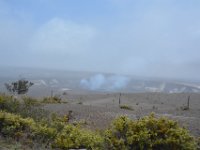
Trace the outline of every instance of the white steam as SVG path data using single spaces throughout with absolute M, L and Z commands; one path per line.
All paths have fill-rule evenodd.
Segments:
M 80 86 L 85 89 L 94 90 L 117 90 L 121 89 L 126 88 L 126 87 L 129 82 L 129 78 L 124 76 L 117 75 L 109 76 L 107 77 L 102 74 L 98 74 L 93 76 L 88 79 L 82 79 L 80 82 Z

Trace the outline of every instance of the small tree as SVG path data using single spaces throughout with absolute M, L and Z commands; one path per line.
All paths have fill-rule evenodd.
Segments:
M 18 95 L 22 94 L 26 94 L 31 86 L 33 85 L 33 83 L 29 81 L 24 79 L 21 79 L 15 82 L 9 83 L 5 83 L 5 86 L 8 91 L 13 94 L 18 94 Z

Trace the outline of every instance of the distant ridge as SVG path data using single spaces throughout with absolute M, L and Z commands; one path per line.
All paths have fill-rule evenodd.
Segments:
M 142 78 L 138 78 L 135 76 L 125 75 L 121 75 L 105 73 L 84 72 L 78 71 L 65 71 L 59 70 L 39 69 L 23 68 L 7 67 L 9 68 L 4 67 L 0 67 L 0 90 L 5 92 L 4 83 L 13 81 L 22 77 L 32 81 L 36 84 L 31 88 L 29 94 L 35 96 L 42 96 L 49 95 L 50 91 L 52 90 L 58 93 L 62 93 L 64 90 L 62 89 L 68 89 L 76 91 L 83 90 L 87 91 L 104 92 L 120 92 L 133 93 L 152 92 L 175 93 L 200 93 L 200 82 L 194 81 L 161 79 Z M 81 80 L 85 82 L 85 84 L 81 84 Z M 94 88 L 90 88 L 91 85 Z

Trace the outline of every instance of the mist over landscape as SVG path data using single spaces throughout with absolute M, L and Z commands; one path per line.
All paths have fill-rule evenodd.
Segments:
M 134 150 L 196 150 L 200 149 L 200 0 L 63 0 L 0 0 L 0 150 L 48 150 L 52 149 L 61 150 Z
M 9 67 L 0 68 L 0 70 L 2 73 L 0 76 L 0 81 L 1 85 L 0 87 L 1 91 L 7 92 L 7 91 L 4 85 L 5 83 L 9 83 L 13 81 L 21 79 L 25 79 L 29 80 L 35 84 L 31 87 L 28 94 L 31 96 L 40 97 L 45 96 L 49 96 L 52 90 L 57 94 L 61 94 L 61 96 L 63 92 L 71 91 L 71 90 L 75 91 L 106 92 L 111 92 L 118 93 L 116 92 L 133 93 L 153 92 L 170 93 L 200 93 L 200 82 L 197 80 L 187 80 L 158 78 L 150 78 L 119 74 L 107 73 L 90 72 L 78 71 L 70 71 L 56 70 L 42 69 Z
M 1 59 L 0 66 L 7 66 L 54 69 L 78 71 L 86 71 L 104 73 L 111 73 L 131 75 L 146 77 L 174 79 L 178 79 L 199 80 L 200 68 L 199 42 L 200 40 L 200 22 L 199 18 L 200 12 L 199 7 L 200 3 L 198 0 L 188 1 L 180 1 L 166 0 L 160 1 L 154 0 L 150 2 L 146 1 L 119 0 L 85 1 L 77 2 L 60 0 L 60 1 L 49 0 L 27 1 L 22 0 L 18 1 L 14 1 L 0 0 L 0 43 Z

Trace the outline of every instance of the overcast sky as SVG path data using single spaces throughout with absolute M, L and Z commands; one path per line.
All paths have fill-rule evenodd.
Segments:
M 0 0 L 0 66 L 16 66 L 70 70 L 109 72 L 141 76 L 158 77 L 196 79 L 200 79 L 200 0 Z

